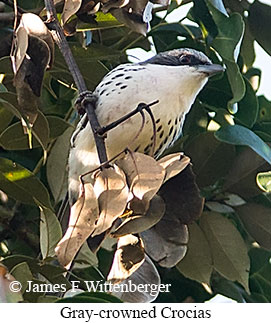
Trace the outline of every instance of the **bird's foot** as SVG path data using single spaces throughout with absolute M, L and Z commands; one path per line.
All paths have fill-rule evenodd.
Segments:
M 97 100 L 97 96 L 93 94 L 93 92 L 87 90 L 82 92 L 81 92 L 75 101 L 75 107 L 80 115 L 83 115 L 85 112 L 85 105 L 88 103 L 92 104 L 95 110 Z

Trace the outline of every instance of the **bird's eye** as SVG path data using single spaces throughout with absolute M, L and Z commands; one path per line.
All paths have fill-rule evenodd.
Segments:
M 187 55 L 184 55 L 179 58 L 180 63 L 185 65 L 191 63 L 191 56 Z

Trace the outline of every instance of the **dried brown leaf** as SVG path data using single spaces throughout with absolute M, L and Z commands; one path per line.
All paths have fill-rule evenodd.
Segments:
M 177 219 L 173 218 L 173 219 L 164 216 L 157 224 L 150 229 L 139 234 L 143 240 L 146 252 L 151 258 L 158 262 L 160 266 L 170 268 L 174 266 L 185 256 L 187 249 L 188 238 L 189 238 L 187 226 L 182 224 Z
M 141 266 L 126 280 L 120 283 L 120 285 L 125 285 L 130 283 L 136 286 L 142 285 L 149 286 L 160 286 L 161 280 L 159 274 L 155 266 L 149 257 L 145 254 L 145 260 Z M 121 292 L 121 290 L 126 290 L 120 288 L 120 292 L 114 291 L 111 293 L 119 298 L 124 302 L 137 303 L 142 303 L 153 302 L 157 297 L 159 293 L 159 287 L 155 291 L 150 289 L 145 289 L 143 292 L 140 288 L 136 288 L 135 291 L 127 292 Z
M 128 184 L 133 195 L 140 200 L 150 201 L 158 191 L 162 184 L 165 176 L 165 171 L 163 167 L 159 165 L 157 161 L 151 157 L 140 153 L 130 153 L 123 158 L 117 161 L 117 165 L 124 171 L 127 177 Z
M 171 178 L 175 176 L 185 169 L 188 164 L 190 163 L 190 158 L 186 156 L 182 153 L 176 153 L 165 156 L 158 161 L 161 166 L 166 170 L 166 175 L 164 181 L 165 182 Z
M 188 165 L 183 171 L 176 176 L 164 183 L 159 192 L 159 195 L 164 199 L 166 206 L 166 214 L 172 218 L 176 218 L 179 221 L 184 224 L 189 224 L 198 219 L 202 213 L 204 202 L 204 198 L 200 197 L 200 192 L 197 185 L 195 181 L 195 176 L 192 170 L 191 165 Z
M 124 172 L 117 166 L 115 164 L 114 168 L 108 168 L 104 169 L 97 174 L 95 179 L 94 186 L 94 190 L 97 197 L 100 211 L 100 215 L 94 231 L 92 235 L 93 237 L 102 233 L 111 227 L 113 223 L 125 210 L 127 203 L 129 192 Z
M 133 273 L 143 264 L 145 257 L 143 244 L 141 239 L 133 235 L 125 235 L 127 236 L 120 237 L 118 241 L 117 249 L 115 253 L 112 266 L 108 275 L 107 279 L 113 283 L 119 283 L 128 278 Z
M 80 8 L 81 6 L 82 0 L 65 0 L 65 2 L 61 19 L 61 21 L 63 25 L 68 21 L 70 17 L 76 13 Z
M 80 196 L 76 203 L 72 206 L 70 215 L 68 228 L 65 234 L 58 244 L 55 250 L 59 261 L 63 266 L 68 267 L 70 263 L 74 258 L 79 249 L 94 230 L 96 220 L 98 219 L 99 213 L 98 203 L 93 187 L 90 183 L 86 183 L 83 188 L 81 192 Z
M 26 55 L 28 44 L 28 33 L 24 26 L 20 24 L 15 32 L 16 41 L 15 42 L 14 47 L 14 51 L 12 54 L 12 65 L 14 74 L 16 74 L 18 71 Z
M 143 215 L 132 216 L 127 218 L 112 234 L 113 237 L 119 237 L 128 234 L 138 233 L 146 230 L 152 227 L 161 220 L 164 214 L 165 210 L 165 205 L 163 200 L 159 195 L 155 195 L 151 201 L 150 206 L 147 213 Z

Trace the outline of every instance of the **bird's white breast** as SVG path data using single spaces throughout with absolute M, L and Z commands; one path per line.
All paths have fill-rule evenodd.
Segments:
M 177 136 L 181 129 L 183 119 L 185 115 L 189 110 L 197 95 L 207 81 L 207 77 L 202 74 L 196 73 L 195 68 L 186 66 L 166 66 L 149 64 L 143 65 L 124 64 L 119 66 L 105 76 L 94 92 L 98 99 L 96 106 L 96 113 L 101 126 L 105 126 L 112 122 L 117 120 L 137 107 L 139 103 L 144 103 L 149 104 L 159 99 L 159 103 L 151 107 L 152 112 L 156 121 L 157 137 L 155 150 L 160 149 L 159 153 Z M 132 117 L 114 129 L 108 132 L 106 140 L 107 151 L 109 159 L 116 155 L 128 146 L 131 150 L 136 150 L 141 152 L 150 153 L 151 143 L 153 136 L 152 124 L 149 115 L 145 112 L 146 117 L 145 126 L 137 138 L 135 138 L 142 124 L 142 117 L 138 114 Z M 75 148 L 71 148 L 70 159 L 70 177 L 78 180 L 78 176 L 98 166 L 99 163 L 92 133 L 89 124 L 77 136 L 75 142 Z

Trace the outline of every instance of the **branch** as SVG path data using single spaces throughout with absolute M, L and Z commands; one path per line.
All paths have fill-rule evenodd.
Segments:
M 47 25 L 51 32 L 53 38 L 60 50 L 73 77 L 75 83 L 78 89 L 79 93 L 87 91 L 87 88 L 85 82 L 69 47 L 68 43 L 63 32 L 63 30 L 58 21 L 56 12 L 53 0 L 45 0 L 45 5 L 47 12 Z M 104 138 L 98 135 L 97 132 L 101 127 L 98 121 L 97 117 L 95 113 L 95 106 L 91 102 L 87 102 L 85 106 L 86 107 L 86 111 L 91 128 L 92 129 L 96 145 L 99 159 L 101 164 L 108 160 L 105 145 Z

